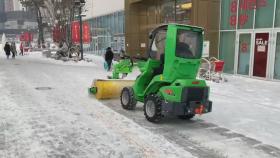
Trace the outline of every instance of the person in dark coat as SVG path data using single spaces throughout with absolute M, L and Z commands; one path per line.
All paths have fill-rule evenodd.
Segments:
M 12 53 L 12 57 L 14 60 L 17 53 L 16 46 L 15 42 L 12 42 L 10 48 Z
M 8 60 L 10 55 L 11 49 L 11 48 L 8 42 L 7 41 L 4 47 L 4 50 L 6 54 L 7 58 Z
M 106 50 L 105 56 L 105 60 L 108 66 L 108 71 L 112 70 L 111 69 L 112 61 L 114 57 L 114 55 L 111 48 L 109 46 Z

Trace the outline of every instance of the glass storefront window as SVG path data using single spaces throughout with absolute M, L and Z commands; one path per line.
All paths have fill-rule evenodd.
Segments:
M 174 8 L 175 6 L 175 2 L 172 0 L 164 0 L 162 1 L 161 10 L 161 23 L 166 23 L 175 22 L 175 12 Z
M 278 0 L 276 0 L 276 8 L 275 21 L 275 27 L 280 27 L 280 1 Z
M 178 23 L 191 24 L 191 15 L 192 7 L 193 3 L 192 5 L 192 0 L 176 0 L 176 22 Z
M 104 52 L 107 47 L 111 46 L 115 52 L 118 52 L 123 46 L 120 40 L 117 39 L 122 38 L 124 38 L 124 12 L 122 11 L 118 11 L 120 12 L 115 12 L 110 14 L 90 19 L 89 20 L 91 23 L 91 28 L 92 32 L 93 40 L 91 47 L 93 51 L 93 53 L 98 54 L 102 52 Z
M 248 2 L 250 1 L 245 0 L 241 0 L 239 1 L 238 20 L 238 28 L 241 29 L 249 29 L 253 28 L 254 12 L 254 8 L 255 4 L 251 3 Z
M 258 28 L 271 28 L 273 25 L 273 18 L 272 18 L 274 15 L 274 4 L 275 0 L 257 0 L 256 13 L 256 18 L 255 27 Z M 278 1 L 280 0 L 276 0 Z
M 220 23 L 221 30 L 231 30 L 235 29 L 236 25 L 236 21 L 237 5 L 237 0 L 222 0 L 221 3 L 221 25 Z
M 240 34 L 239 39 L 239 52 L 238 65 L 238 69 L 237 73 L 240 74 L 245 75 L 249 75 L 250 56 L 251 50 L 251 34 L 247 33 L 245 34 Z
M 275 65 L 274 78 L 276 79 L 280 79 L 280 33 L 277 33 L 276 49 L 275 61 Z
M 233 74 L 234 72 L 234 66 L 235 48 L 235 32 L 231 31 L 227 32 L 221 32 L 220 41 L 220 51 L 219 49 L 220 59 L 223 60 L 224 60 L 225 64 L 224 71 L 225 73 L 229 73 Z

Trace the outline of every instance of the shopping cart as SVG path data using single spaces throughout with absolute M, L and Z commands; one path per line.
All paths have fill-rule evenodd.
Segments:
M 198 77 L 202 79 L 209 80 L 211 79 L 211 65 L 210 61 L 205 58 L 202 58 L 201 61 L 201 65 L 199 70 Z
M 224 81 L 226 81 L 223 75 L 224 68 L 225 62 L 214 57 L 213 57 L 211 58 L 210 58 L 209 62 L 211 63 L 210 78 L 210 80 L 217 82 Z
M 224 81 L 228 81 L 224 78 L 223 73 L 225 62 L 214 57 L 211 57 L 209 60 L 205 58 L 202 58 L 201 62 L 201 66 L 198 75 L 199 78 L 211 81 L 217 82 Z

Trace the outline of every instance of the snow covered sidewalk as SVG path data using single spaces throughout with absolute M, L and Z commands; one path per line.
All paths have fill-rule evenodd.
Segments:
M 9 60 L 0 59 L 0 86 L 0 116 L 1 120 L 0 133 L 0 158 L 20 158 L 71 157 L 81 158 L 110 157 L 123 157 L 132 158 L 149 157 L 153 158 L 160 157 L 194 157 L 190 153 L 179 146 L 171 143 L 161 136 L 153 133 L 137 124 L 131 120 L 115 112 L 87 95 L 87 87 L 90 83 L 93 76 L 98 77 L 102 70 L 97 70 L 93 71 L 92 67 L 76 66 L 63 66 L 49 63 L 41 62 L 36 59 L 29 58 L 27 61 L 26 57 L 15 60 Z M 37 87 L 50 87 L 51 89 L 38 91 Z
M 274 145 L 280 148 L 280 82 L 267 81 L 243 77 L 233 76 L 227 76 L 230 82 L 222 83 L 217 83 L 209 82 L 211 89 L 211 99 L 213 102 L 213 111 L 211 114 L 202 116 L 205 121 L 211 122 L 223 127 L 227 128 L 233 131 L 244 134 L 249 137 L 254 138 L 261 141 L 266 144 Z
M 158 125 L 147 122 L 143 115 L 141 104 L 135 112 L 128 112 L 122 109 L 118 100 L 102 103 L 88 96 L 87 89 L 94 78 L 105 78 L 109 74 L 103 70 L 103 58 L 90 55 L 85 55 L 93 60 L 93 62 L 64 62 L 45 58 L 39 52 L 22 57 L 18 56 L 15 60 L 5 60 L 4 56 L 0 56 L 0 157 L 7 158 L 68 157 L 86 158 L 105 157 L 153 157 L 203 157 L 207 154 L 209 158 L 226 157 L 272 157 L 279 154 L 280 142 L 279 134 L 280 128 L 280 96 L 279 92 L 280 82 L 273 82 L 234 76 L 228 76 L 229 82 L 225 83 L 217 83 L 209 82 L 211 89 L 211 99 L 213 103 L 213 112 L 196 118 L 189 122 L 174 119 Z M 137 71 L 128 76 L 132 79 L 136 77 Z M 47 90 L 37 90 L 41 87 L 51 87 Z

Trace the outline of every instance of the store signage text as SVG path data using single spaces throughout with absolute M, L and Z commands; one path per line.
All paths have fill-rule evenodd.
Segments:
M 268 45 L 268 41 L 261 38 L 257 38 L 256 40 L 257 52 L 266 52 L 266 48 Z
M 267 0 L 240 0 L 239 3 L 239 17 L 237 14 L 238 4 L 238 0 L 232 0 L 230 6 L 230 13 L 231 11 L 230 20 L 230 25 L 233 27 L 235 27 L 237 23 L 237 16 L 238 18 L 238 25 L 241 27 L 245 25 L 248 21 L 249 20 L 249 16 L 247 13 L 247 11 L 261 8 L 267 6 Z

